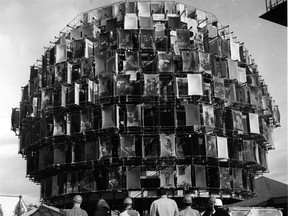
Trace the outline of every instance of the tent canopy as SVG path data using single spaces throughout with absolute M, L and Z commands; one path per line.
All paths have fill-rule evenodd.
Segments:
M 245 207 L 252 206 L 266 206 L 269 200 L 287 200 L 288 196 L 288 185 L 271 179 L 263 176 L 261 176 L 255 180 L 255 187 L 256 197 L 240 202 L 229 205 L 232 206 L 241 206 Z
M 42 204 L 37 208 L 33 209 L 21 215 L 24 216 L 63 216 L 64 214 L 57 208 L 43 204 Z

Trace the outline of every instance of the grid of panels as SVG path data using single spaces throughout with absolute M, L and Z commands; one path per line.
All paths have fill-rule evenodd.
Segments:
M 20 106 L 20 150 L 27 160 L 27 175 L 36 182 L 41 182 L 41 198 L 47 199 L 67 194 L 106 191 L 135 191 L 143 189 L 154 191 L 161 186 L 176 190 L 183 190 L 211 192 L 229 196 L 236 194 L 240 198 L 253 192 L 253 182 L 256 174 L 267 171 L 266 152 L 273 147 L 272 133 L 274 128 L 280 125 L 280 116 L 278 108 L 273 102 L 266 85 L 260 78 L 256 65 L 243 44 L 235 41 L 228 27 L 223 27 L 214 15 L 174 2 L 139 2 L 129 1 L 111 5 L 86 12 L 76 17 L 61 34 L 55 45 L 46 50 L 42 59 L 42 63 L 31 67 L 29 84 L 22 89 L 22 98 Z

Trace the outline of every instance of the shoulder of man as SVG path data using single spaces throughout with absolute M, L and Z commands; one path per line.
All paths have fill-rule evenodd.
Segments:
M 80 209 L 82 210 L 82 215 L 84 216 L 88 216 L 88 214 L 84 209 Z
M 139 216 L 139 212 L 135 210 L 128 210 L 127 213 L 129 216 Z

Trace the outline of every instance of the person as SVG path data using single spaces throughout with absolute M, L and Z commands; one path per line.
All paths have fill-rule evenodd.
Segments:
M 110 207 L 107 202 L 104 199 L 100 199 L 97 204 L 97 208 L 95 212 L 94 211 L 94 216 L 107 216 L 109 215 Z
M 159 198 L 157 200 L 153 201 L 150 207 L 150 216 L 178 216 L 179 214 L 177 203 L 173 200 L 167 197 L 167 193 L 165 188 L 161 187 L 158 191 Z
M 65 213 L 66 211 L 66 216 L 88 216 L 87 212 L 80 207 L 82 203 L 82 197 L 79 195 L 75 195 L 73 199 L 73 208 L 71 209 L 66 210 Z
M 203 212 L 202 216 L 210 216 L 214 214 L 215 212 L 214 205 L 216 198 L 216 197 L 212 195 L 209 199 L 209 204 L 205 211 Z
M 214 204 L 215 212 L 213 215 L 214 216 L 229 216 L 229 213 L 223 209 L 223 205 L 222 200 L 218 199 L 216 199 Z
M 198 210 L 192 209 L 191 205 L 192 203 L 192 198 L 190 194 L 186 194 L 185 196 L 184 194 L 183 201 L 184 205 L 185 205 L 184 209 L 179 212 L 179 216 L 200 216 L 200 214 Z
M 135 210 L 132 209 L 133 203 L 132 199 L 130 197 L 126 197 L 128 198 L 125 198 L 123 203 L 124 205 L 124 210 L 121 214 L 120 212 L 120 216 L 140 216 L 139 212 Z

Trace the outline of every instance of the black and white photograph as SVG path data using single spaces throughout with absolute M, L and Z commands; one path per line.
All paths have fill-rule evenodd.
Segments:
M 288 163 L 287 158 L 287 63 L 287 0 L 260 0 L 250 1 L 232 0 L 202 1 L 124 0 L 41 1 L 1 0 L 0 5 L 1 22 L 0 43 L 0 54 L 1 72 L 3 79 L 1 100 L 0 171 L 0 216 L 45 216 L 49 213 L 58 216 L 70 215 L 96 216 L 101 210 L 105 215 L 118 216 L 130 215 L 145 216 L 195 215 L 209 215 L 209 203 L 215 202 L 213 215 L 263 215 L 286 216 L 288 211 L 287 206 Z

